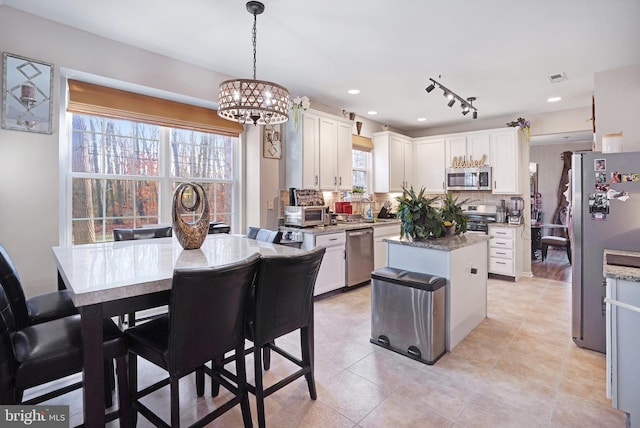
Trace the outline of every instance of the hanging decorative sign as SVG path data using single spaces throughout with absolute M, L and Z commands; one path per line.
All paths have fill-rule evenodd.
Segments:
M 451 168 L 469 168 L 482 167 L 486 165 L 487 155 L 483 154 L 479 160 L 474 160 L 470 157 L 468 161 L 465 156 L 454 156 L 451 163 Z

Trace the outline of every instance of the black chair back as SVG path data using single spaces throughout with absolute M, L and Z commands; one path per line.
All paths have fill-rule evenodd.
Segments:
M 172 226 L 163 226 L 161 227 L 137 228 L 121 228 L 113 229 L 113 233 L 114 241 L 136 240 L 157 238 L 172 237 Z
M 18 273 L 5 248 L 0 243 L 0 286 L 4 289 L 5 297 L 10 305 L 13 315 L 11 316 L 12 320 L 7 322 L 12 330 L 21 329 L 29 325 L 29 316 L 26 303 L 26 299 Z
M 260 229 L 256 236 L 255 240 L 266 242 L 278 244 L 282 238 L 282 232 L 273 230 L 265 229 Z
M 257 235 L 260 230 L 260 228 L 259 227 L 255 227 L 249 226 L 247 229 L 246 237 L 250 239 L 256 239 Z
M 5 310 L 0 310 L 0 397 L 2 397 L 14 387 L 15 377 L 15 370 L 16 364 L 15 357 L 12 346 L 11 338 L 12 330 L 7 326 L 4 315 L 8 302 L 0 297 L 0 306 L 5 306 Z
M 262 260 L 256 281 L 254 305 L 255 309 L 252 314 L 256 317 L 250 321 L 250 338 L 258 347 L 279 337 L 309 324 L 315 283 L 325 251 L 325 247 L 318 247 L 308 252 L 291 256 L 262 256 Z
M 196 269 L 178 269 L 174 270 L 170 308 L 169 345 L 169 372 L 174 375 L 181 376 L 191 372 L 213 358 L 234 349 L 244 342 L 244 325 L 248 296 L 260 262 L 260 254 L 254 254 L 241 262 L 219 267 Z

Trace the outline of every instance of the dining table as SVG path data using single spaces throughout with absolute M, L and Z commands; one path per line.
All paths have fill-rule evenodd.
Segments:
M 173 273 L 175 268 L 197 268 L 223 265 L 239 261 L 255 253 L 263 255 L 291 255 L 304 251 L 296 248 L 249 239 L 242 235 L 224 234 L 212 234 L 207 236 L 201 248 L 193 250 L 184 250 L 175 237 L 52 247 L 58 271 L 59 284 L 70 291 L 71 297 L 81 316 L 83 356 L 83 388 L 85 427 L 104 427 L 106 420 L 104 405 L 104 386 L 105 380 L 103 346 L 103 319 L 169 304 Z

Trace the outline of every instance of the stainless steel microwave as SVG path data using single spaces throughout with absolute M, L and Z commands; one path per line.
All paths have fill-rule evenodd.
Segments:
M 309 227 L 324 224 L 325 208 L 324 206 L 284 206 L 284 222 L 286 226 Z
M 478 168 L 448 168 L 446 172 L 446 190 L 461 190 L 466 191 L 487 190 L 491 190 L 492 178 L 492 174 L 491 167 L 480 167 Z

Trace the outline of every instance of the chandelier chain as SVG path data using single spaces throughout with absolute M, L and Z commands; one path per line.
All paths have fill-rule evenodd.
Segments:
M 253 55 L 253 80 L 256 80 L 256 54 L 257 34 L 257 29 L 256 31 L 257 23 L 257 15 L 258 14 L 254 13 L 254 20 L 252 33 Z

